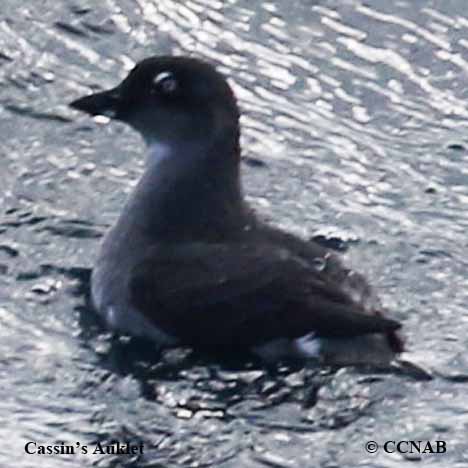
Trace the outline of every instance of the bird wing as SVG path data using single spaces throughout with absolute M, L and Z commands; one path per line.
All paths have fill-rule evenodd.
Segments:
M 143 261 L 134 268 L 129 283 L 131 303 L 158 326 L 191 345 L 238 347 L 254 345 L 277 338 L 294 338 L 313 332 L 320 336 L 353 336 L 374 333 L 387 333 L 400 327 L 399 323 L 376 315 L 365 314 L 340 286 L 325 276 L 320 269 L 287 250 L 268 243 L 252 243 L 248 244 L 232 243 L 218 244 L 189 243 L 173 245 L 158 245 L 150 249 Z

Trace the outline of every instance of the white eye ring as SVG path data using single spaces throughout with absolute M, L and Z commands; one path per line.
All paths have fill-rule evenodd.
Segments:
M 153 84 L 159 89 L 165 93 L 169 94 L 175 91 L 178 87 L 178 83 L 176 79 L 172 73 L 165 71 L 157 74 L 153 80 Z

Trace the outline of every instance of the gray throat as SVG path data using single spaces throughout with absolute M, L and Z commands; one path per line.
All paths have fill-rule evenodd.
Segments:
M 251 216 L 242 199 L 239 170 L 239 151 L 237 145 L 232 146 L 229 152 L 214 145 L 210 148 L 192 145 L 188 147 L 168 147 L 151 145 L 154 153 L 149 155 L 145 172 L 125 207 L 110 236 L 114 238 L 112 243 L 114 248 L 122 248 L 122 243 L 133 244 L 137 242 L 147 246 L 155 243 L 196 241 L 205 242 L 218 242 L 237 238 L 249 222 Z M 121 245 L 117 247 L 116 242 Z

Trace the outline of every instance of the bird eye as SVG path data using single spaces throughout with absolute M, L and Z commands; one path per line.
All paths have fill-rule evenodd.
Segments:
M 177 90 L 178 86 L 178 82 L 171 72 L 162 72 L 157 74 L 153 80 L 153 84 L 155 88 L 159 91 L 161 91 L 165 94 L 170 94 Z

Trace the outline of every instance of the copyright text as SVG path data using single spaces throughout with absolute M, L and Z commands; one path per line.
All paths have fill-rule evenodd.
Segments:
M 425 441 L 417 440 L 413 441 L 409 440 L 402 440 L 398 441 L 394 440 L 390 440 L 380 444 L 375 441 L 368 441 L 365 445 L 365 450 L 369 453 L 374 454 L 381 450 L 387 453 L 414 454 L 441 454 L 446 452 L 447 448 L 446 441 L 439 440 L 435 441 Z

